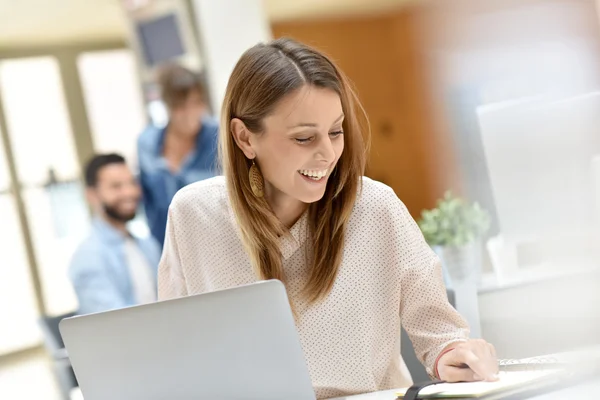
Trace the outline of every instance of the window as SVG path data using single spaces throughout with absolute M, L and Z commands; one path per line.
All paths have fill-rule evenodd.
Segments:
M 58 64 L 52 56 L 39 58 L 13 59 L 0 62 L 0 87 L 4 101 L 4 108 L 16 166 L 24 201 L 44 295 L 44 301 L 48 314 L 55 315 L 75 310 L 76 300 L 67 275 L 68 261 L 90 222 L 79 179 L 79 169 L 76 156 L 72 130 L 69 121 Z M 3 208 L 2 212 L 7 213 L 6 218 L 16 218 L 16 211 Z M 33 293 L 21 302 L 25 305 L 34 301 Z M 11 296 L 9 304 L 14 305 L 21 303 Z M 19 248 L 18 243 L 7 247 L 14 250 Z M 7 232 L 15 241 L 16 232 Z M 35 325 L 35 317 L 27 319 Z M 18 265 L 16 260 L 9 264 Z M 6 224 L 13 227 L 18 225 Z M 24 270 L 28 268 L 17 267 Z
M 0 355 L 5 354 L 29 347 L 38 343 L 41 338 L 35 322 L 39 315 L 35 301 L 35 294 L 31 282 L 26 254 L 14 199 L 10 191 L 10 183 L 3 142 L 0 139 L 0 241 L 2 248 L 0 264 L 0 320 L 11 322 L 2 324 L 2 332 L 0 336 Z
M 125 156 L 131 165 L 135 168 L 137 164 L 137 155 L 136 146 L 137 138 L 145 126 L 146 120 L 134 57 L 130 50 L 115 50 L 111 51 L 83 53 L 78 59 L 78 63 L 86 105 L 92 131 L 93 141 L 97 152 L 116 152 Z

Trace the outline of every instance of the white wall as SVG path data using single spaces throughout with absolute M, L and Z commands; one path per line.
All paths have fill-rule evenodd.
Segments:
M 271 32 L 261 0 L 192 0 L 197 25 L 200 32 L 201 54 L 206 68 L 213 111 L 217 115 L 219 114 L 229 77 L 235 65 L 242 53 L 252 46 L 260 42 L 265 42 L 271 39 Z
M 596 271 L 552 279 L 479 294 L 479 304 L 483 338 L 495 345 L 499 358 L 521 358 L 565 351 L 600 344 L 600 314 L 597 309 L 600 302 L 600 273 Z

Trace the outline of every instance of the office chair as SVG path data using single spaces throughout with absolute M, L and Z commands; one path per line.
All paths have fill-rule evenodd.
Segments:
M 42 317 L 39 321 L 40 326 L 43 333 L 44 345 L 47 351 L 52 358 L 55 375 L 57 379 L 63 400 L 69 400 L 72 389 L 78 386 L 78 384 L 65 348 L 59 329 L 59 323 L 62 319 L 72 317 L 76 313 L 69 313 L 63 315 L 52 317 L 48 316 Z
M 402 327 L 401 332 L 401 355 L 412 377 L 414 383 L 424 382 L 430 380 L 430 378 L 424 367 L 417 358 L 411 341 L 406 331 Z M 455 295 L 453 290 L 449 289 L 448 288 L 447 293 L 449 303 L 455 308 Z

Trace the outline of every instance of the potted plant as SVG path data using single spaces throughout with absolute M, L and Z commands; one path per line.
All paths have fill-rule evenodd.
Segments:
M 481 238 L 488 230 L 490 226 L 490 218 L 488 212 L 481 208 L 477 202 L 470 203 L 461 198 L 454 196 L 449 190 L 437 203 L 437 207 L 431 210 L 422 211 L 422 217 L 418 224 L 427 242 L 439 256 L 446 271 L 452 281 L 470 279 L 479 280 L 482 260 L 482 253 Z

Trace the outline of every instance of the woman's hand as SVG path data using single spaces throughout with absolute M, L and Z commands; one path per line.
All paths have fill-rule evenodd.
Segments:
M 437 371 L 440 379 L 448 382 L 491 381 L 497 380 L 498 368 L 498 363 L 495 348 L 490 344 L 483 340 L 477 339 L 472 339 L 465 342 L 454 343 L 447 347 L 452 349 L 441 356 L 437 363 Z

